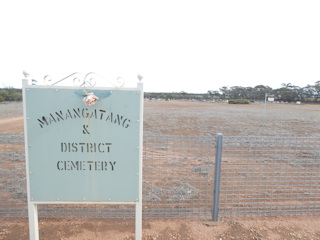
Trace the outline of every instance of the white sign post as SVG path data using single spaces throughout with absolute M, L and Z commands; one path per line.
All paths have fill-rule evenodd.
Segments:
M 39 239 L 37 204 L 134 204 L 136 208 L 136 239 L 141 239 L 142 233 L 142 159 L 143 137 L 143 88 L 142 77 L 138 75 L 139 81 L 136 88 L 124 88 L 117 86 L 109 88 L 95 86 L 95 74 L 89 73 L 81 81 L 77 73 L 69 76 L 78 82 L 78 86 L 56 86 L 69 77 L 63 79 L 52 84 L 43 86 L 29 85 L 26 72 L 23 82 L 23 93 L 27 183 L 30 239 Z

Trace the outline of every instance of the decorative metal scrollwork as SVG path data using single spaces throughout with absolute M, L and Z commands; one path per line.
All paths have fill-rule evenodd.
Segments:
M 76 72 L 62 79 L 55 82 L 53 81 L 49 75 L 45 75 L 44 80 L 45 84 L 54 86 L 67 80 L 72 80 L 74 85 L 80 87 L 89 88 L 87 87 L 92 87 L 96 86 L 97 82 L 97 80 L 102 80 L 103 82 L 107 82 L 113 86 L 116 87 L 121 87 L 123 86 L 125 82 L 124 82 L 123 78 L 119 77 L 116 79 L 114 83 L 111 82 L 105 79 L 99 75 L 93 72 L 86 74 L 84 78 L 80 73 Z

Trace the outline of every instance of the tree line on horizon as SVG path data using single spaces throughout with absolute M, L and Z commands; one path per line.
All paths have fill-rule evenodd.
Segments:
M 296 102 L 294 101 L 309 102 L 320 102 L 320 81 L 316 81 L 314 85 L 308 85 L 304 87 L 296 86 L 290 83 L 283 83 L 280 88 L 274 89 L 268 86 L 264 85 L 258 85 L 254 87 L 250 87 L 234 86 L 230 87 L 224 86 L 216 90 L 208 90 L 207 93 L 199 94 L 187 93 L 183 91 L 179 93 L 145 93 L 145 98 L 160 98 L 169 100 L 172 99 L 185 99 L 210 100 L 219 100 L 242 99 L 246 99 L 251 101 L 260 100 L 265 100 L 266 95 L 270 97 L 272 96 L 275 101 Z
M 230 87 L 224 86 L 216 90 L 208 90 L 207 93 L 200 94 L 190 93 L 183 91 L 177 93 L 173 92 L 162 93 L 152 92 L 144 92 L 145 97 L 150 99 L 157 98 L 169 100 L 174 99 L 192 99 L 209 101 L 210 100 L 219 100 L 242 99 L 246 99 L 251 101 L 260 100 L 265 100 L 266 95 L 271 96 L 277 101 L 293 102 L 297 101 L 306 102 L 316 102 L 320 103 L 320 80 L 313 85 L 309 85 L 303 87 L 296 86 L 290 83 L 283 83 L 280 88 L 274 89 L 268 86 L 264 85 L 258 85 L 254 87 L 250 87 L 234 86 Z M 0 102 L 13 101 L 22 101 L 22 89 L 9 87 L 10 88 L 0 88 Z

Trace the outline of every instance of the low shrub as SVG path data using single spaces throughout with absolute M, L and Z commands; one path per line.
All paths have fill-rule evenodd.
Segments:
M 249 104 L 250 103 L 249 100 L 245 99 L 231 99 L 227 102 L 230 104 Z

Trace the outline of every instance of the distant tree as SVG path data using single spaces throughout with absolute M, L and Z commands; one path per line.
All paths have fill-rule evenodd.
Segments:
M 230 98 L 235 99 L 248 99 L 250 94 L 247 89 L 247 88 L 239 86 L 234 86 L 230 88 Z
M 5 101 L 10 101 L 8 100 L 9 98 L 9 91 L 5 90 L 7 89 L 3 89 L 1 90 L 0 91 L 0 95 L 4 100 Z
M 262 85 L 258 85 L 253 88 L 253 100 L 263 100 L 265 99 L 265 95 L 266 93 L 268 94 L 272 93 L 272 88 L 268 86 Z
M 308 84 L 306 87 L 302 88 L 302 101 L 313 101 L 315 98 L 316 94 L 316 90 L 314 86 Z
M 209 99 L 219 98 L 220 96 L 220 95 L 219 91 L 212 90 L 208 90 L 207 94 L 208 94 Z
M 164 94 L 162 93 L 158 95 L 158 98 L 165 99 L 166 98 Z
M 211 99 L 210 95 L 208 94 L 202 94 L 202 98 L 203 100 L 207 100 Z
M 219 90 L 221 93 L 221 95 L 220 95 L 222 99 L 228 99 L 230 96 L 230 89 L 227 87 L 225 86 L 219 89 Z
M 318 100 L 319 98 L 320 100 L 320 81 L 316 81 L 318 82 L 315 82 L 314 88 L 315 90 L 315 94 L 314 101 L 317 102 Z
M 247 97 L 247 99 L 253 99 L 253 92 L 254 88 L 250 87 L 246 87 Z
M 295 101 L 300 100 L 299 96 L 301 97 L 300 91 L 301 93 L 300 87 L 292 85 L 291 83 L 282 83 L 281 85 L 282 87 L 278 89 L 275 89 L 274 92 L 275 97 L 283 101 L 291 102 Z
M 168 94 L 167 93 L 165 97 L 168 101 L 168 99 L 173 99 L 174 97 L 174 95 L 170 93 L 169 93 Z

